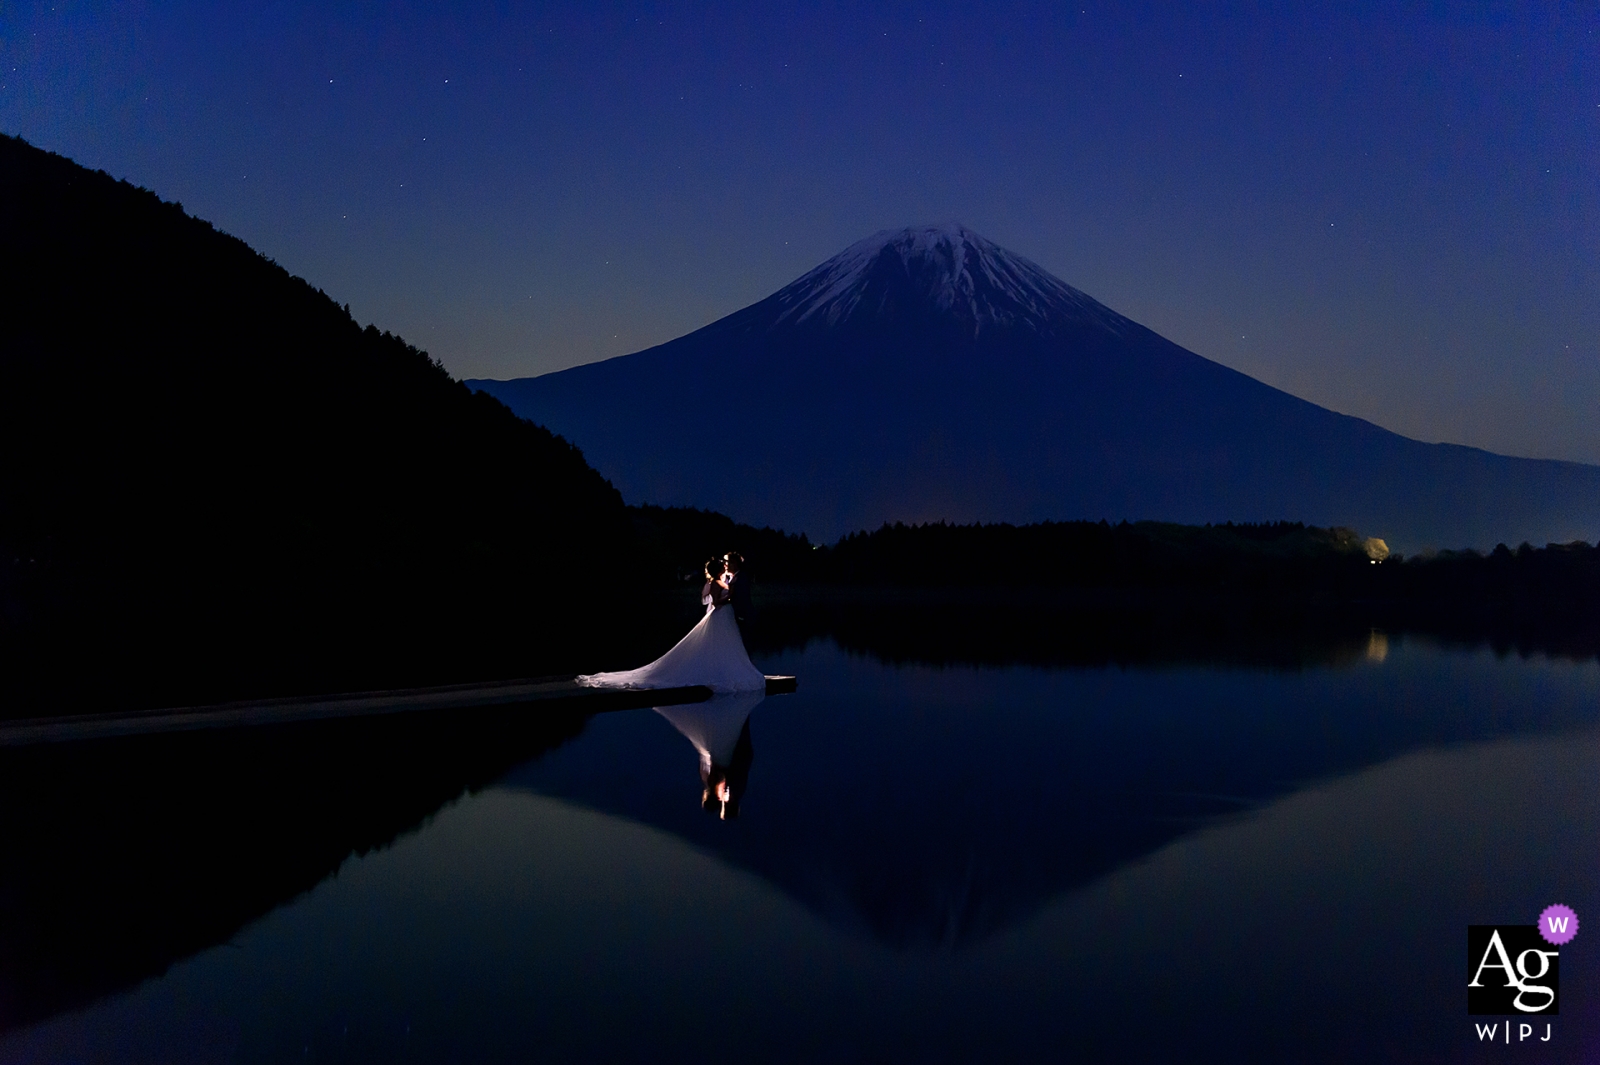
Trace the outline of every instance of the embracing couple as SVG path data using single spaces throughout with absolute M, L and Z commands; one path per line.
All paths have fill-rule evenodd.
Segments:
M 706 563 L 705 570 L 706 582 L 702 589 L 702 604 L 709 607 L 726 605 L 731 607 L 742 634 L 746 630 L 751 615 L 750 583 L 743 573 L 743 556 L 737 552 L 727 552 L 720 560 L 712 559 Z
M 729 552 L 720 558 L 706 562 L 701 598 L 707 613 L 673 648 L 656 661 L 635 670 L 578 676 L 577 683 L 591 687 L 650 689 L 704 685 L 715 692 L 765 691 L 765 677 L 748 658 L 741 634 L 741 622 L 748 624 L 750 613 L 750 584 L 744 573 L 744 558 L 737 552 Z

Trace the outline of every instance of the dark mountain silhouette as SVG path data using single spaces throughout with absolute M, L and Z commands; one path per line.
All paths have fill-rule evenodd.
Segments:
M 576 595 L 556 603 L 560 577 L 588 552 L 626 551 L 634 533 L 620 498 L 571 445 L 452 379 L 434 360 L 392 335 L 356 325 L 345 308 L 235 239 L 152 194 L 8 137 L 0 137 L 0 514 L 0 703 L 13 715 L 61 704 L 186 700 L 311 688 L 389 686 L 498 671 L 530 675 L 583 667 L 575 656 L 596 640 Z
M 963 227 L 954 225 L 882 232 L 857 244 L 766 299 L 674 341 L 638 353 L 534 378 L 468 382 L 574 441 L 630 501 L 711 508 L 752 523 L 805 531 L 818 541 L 890 522 L 1136 519 L 1193 522 L 1296 520 L 1384 537 L 1397 550 L 1591 539 L 1600 531 L 1600 466 L 1504 457 L 1464 446 L 1421 443 L 1296 398 L 1177 346 Z

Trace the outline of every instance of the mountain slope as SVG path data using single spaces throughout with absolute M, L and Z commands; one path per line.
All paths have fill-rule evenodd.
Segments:
M 858 243 L 766 299 L 677 340 L 638 353 L 534 378 L 467 382 L 573 440 L 630 501 L 700 506 L 830 539 L 846 531 L 898 520 L 1156 519 L 1180 522 L 1290 520 L 1356 527 L 1401 548 L 1594 538 L 1600 531 L 1600 466 L 1510 458 L 1460 446 L 1424 444 L 1316 406 L 1183 349 L 959 225 L 886 231 Z
M 50 689 L 125 695 L 138 671 L 175 680 L 164 698 L 190 697 L 181 681 L 218 669 L 261 689 L 382 682 L 453 674 L 452 655 L 481 656 L 494 646 L 555 647 L 575 626 L 524 605 L 579 553 L 624 541 L 628 523 L 619 495 L 564 441 L 456 382 L 425 354 L 370 326 L 363 330 L 332 300 L 244 245 L 150 193 L 9 138 L 0 138 L 0 472 L 0 625 L 63 650 L 72 660 L 39 682 Z M 0 643 L 24 660 L 5 672 L 9 684 L 36 658 L 16 636 Z

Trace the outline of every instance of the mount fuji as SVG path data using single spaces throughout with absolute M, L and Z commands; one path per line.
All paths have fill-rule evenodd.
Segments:
M 959 224 L 881 232 L 862 240 L 769 297 L 685 336 L 637 353 L 531 378 L 466 382 L 571 440 L 629 501 L 714 508 L 745 522 L 805 532 L 822 541 L 888 521 L 1022 522 L 1074 519 L 1154 519 L 1184 522 L 1290 520 L 1354 527 L 1404 550 L 1595 538 L 1600 532 L 1600 466 L 1514 458 L 1462 446 L 1423 443 L 1312 404 L 1180 347 Z

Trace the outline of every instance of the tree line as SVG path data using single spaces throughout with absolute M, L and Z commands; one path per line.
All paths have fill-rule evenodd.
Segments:
M 895 523 L 850 534 L 831 544 L 815 544 L 805 536 L 740 524 L 723 515 L 687 508 L 629 507 L 642 545 L 641 563 L 655 582 L 668 583 L 698 575 L 700 559 L 731 549 L 741 551 L 758 583 L 822 588 L 1076 590 L 1204 593 L 1237 597 L 1296 598 L 1329 602 L 1465 606 L 1477 615 L 1541 611 L 1569 617 L 1593 612 L 1600 604 L 1600 548 L 1584 542 L 1510 548 L 1502 543 L 1491 551 L 1451 550 L 1406 557 L 1388 552 L 1387 545 L 1346 528 L 1323 528 L 1290 521 L 1196 525 L 1156 522 L 1067 521 L 1026 524 Z

